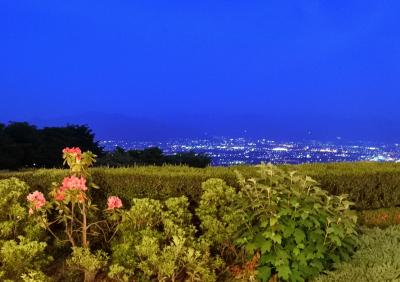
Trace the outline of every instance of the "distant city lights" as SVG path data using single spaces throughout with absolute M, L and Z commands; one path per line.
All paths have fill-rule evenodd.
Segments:
M 187 152 L 191 151 L 208 154 L 212 159 L 212 165 L 224 165 L 257 164 L 261 162 L 284 163 L 294 164 L 320 162 L 337 162 L 360 161 L 387 162 L 400 162 L 400 149 L 399 144 L 374 144 L 370 142 L 353 142 L 345 145 L 343 141 L 327 142 L 308 141 L 294 142 L 281 142 L 265 139 L 233 138 L 215 137 L 207 139 L 179 139 L 162 142 L 145 142 L 121 140 L 108 140 L 100 141 L 100 145 L 104 147 L 106 151 L 112 151 L 117 147 L 121 147 L 126 150 L 133 149 L 139 150 L 150 147 L 159 147 L 167 154 L 175 154 L 178 152 Z

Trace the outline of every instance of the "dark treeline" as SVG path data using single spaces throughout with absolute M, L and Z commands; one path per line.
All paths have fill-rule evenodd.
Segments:
M 36 167 L 41 168 L 48 168 L 59 167 L 62 162 L 62 149 L 66 147 L 70 147 L 74 146 L 79 147 L 83 150 L 89 150 L 100 156 L 103 154 L 103 150 L 94 139 L 94 135 L 90 129 L 84 125 L 70 125 L 63 127 L 47 127 L 40 129 L 25 122 L 12 122 L 7 125 L 0 124 L 0 169 L 9 169 L 11 170 Z
M 125 166 L 142 165 L 161 165 L 165 164 L 178 165 L 187 165 L 191 167 L 196 167 L 203 168 L 211 164 L 211 158 L 204 154 L 197 154 L 193 152 L 178 153 L 174 155 L 164 155 L 163 151 L 157 147 L 153 147 L 142 150 L 131 150 L 125 151 L 123 148 L 117 147 L 115 151 L 107 153 L 97 161 L 99 165 L 115 167 Z
M 150 148 L 142 150 L 133 150 L 125 151 L 119 147 L 113 152 L 104 152 L 102 148 L 95 139 L 95 135 L 87 125 L 68 125 L 64 127 L 45 127 L 40 129 L 35 126 L 25 122 L 12 122 L 6 125 L 0 123 L 0 169 L 16 170 L 26 168 L 52 168 L 59 167 L 62 162 L 62 157 L 61 152 L 64 147 L 80 147 L 83 151 L 90 150 L 99 157 L 97 165 L 101 165 L 113 167 L 140 165 L 161 165 L 166 164 L 181 165 L 186 165 L 196 167 L 206 167 L 212 162 L 208 156 L 191 152 L 187 153 L 179 153 L 175 155 L 164 155 L 162 151 L 158 148 Z

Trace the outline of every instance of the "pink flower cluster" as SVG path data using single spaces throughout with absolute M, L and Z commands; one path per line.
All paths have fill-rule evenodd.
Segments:
M 80 148 L 78 147 L 73 147 L 71 148 L 67 147 L 63 149 L 63 153 L 66 154 L 70 154 L 75 156 L 78 161 L 81 160 L 81 155 L 82 153 Z
M 121 208 L 123 206 L 122 202 L 120 198 L 116 196 L 112 196 L 108 198 L 107 202 L 108 210 L 112 210 L 117 208 Z
M 81 191 L 78 195 L 78 201 L 83 202 L 85 198 L 85 194 L 84 193 L 87 189 L 86 183 L 86 179 L 83 177 L 77 178 L 79 177 L 73 176 L 69 176 L 71 177 L 65 177 L 63 181 L 61 186 L 56 193 L 55 198 L 58 201 L 64 201 L 66 196 L 66 191 L 70 190 Z
M 38 191 L 34 191 L 34 192 L 29 194 L 27 197 L 28 203 L 29 201 L 32 205 L 32 206 L 29 210 L 29 214 L 33 214 L 35 209 L 36 210 L 37 210 L 41 208 L 46 204 L 46 200 L 43 194 L 44 193 L 42 193 Z

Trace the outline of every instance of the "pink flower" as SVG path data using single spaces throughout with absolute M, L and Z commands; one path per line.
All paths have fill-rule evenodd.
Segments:
M 29 201 L 33 206 L 33 208 L 30 208 L 29 213 L 29 214 L 33 214 L 34 210 L 37 210 L 41 208 L 46 204 L 46 200 L 43 194 L 44 193 L 42 193 L 38 191 L 33 191 L 35 192 L 31 193 L 27 196 L 28 203 Z
M 81 160 L 81 155 L 82 153 L 80 148 L 78 147 L 73 147 L 71 148 L 67 147 L 65 148 L 64 148 L 62 152 L 65 154 L 70 154 L 76 157 L 76 160 L 79 161 Z
M 81 149 L 78 147 L 73 147 L 71 148 L 67 147 L 63 149 L 63 153 L 66 154 L 77 154 L 75 155 L 81 154 Z
M 64 201 L 66 196 L 64 191 L 60 191 L 60 189 L 56 192 L 55 199 L 57 201 Z
M 64 190 L 62 191 L 69 190 L 78 190 L 85 191 L 87 190 L 86 183 L 86 179 L 83 177 L 77 178 L 79 177 L 73 176 L 69 176 L 71 177 L 65 177 L 62 183 L 62 187 L 60 189 Z
M 122 202 L 120 198 L 116 196 L 112 196 L 108 198 L 107 202 L 108 210 L 112 210 L 116 208 L 121 208 L 123 206 Z
M 69 191 L 79 191 L 77 198 L 79 202 L 83 202 L 86 198 L 84 191 L 88 189 L 86 185 L 86 179 L 83 177 L 69 176 L 71 177 L 66 177 L 63 179 L 62 186 L 57 190 L 55 195 L 54 197 L 56 201 L 64 201 L 66 197 L 66 192 Z

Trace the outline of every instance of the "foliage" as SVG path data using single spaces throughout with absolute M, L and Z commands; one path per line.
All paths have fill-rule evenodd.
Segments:
M 45 276 L 41 272 L 42 268 L 47 265 L 52 261 L 51 257 L 45 254 L 46 243 L 42 242 L 32 241 L 19 235 L 18 242 L 14 240 L 2 241 L 0 251 L 0 271 L 2 279 L 13 279 L 19 277 L 24 274 L 24 279 L 27 280 L 31 276 Z
M 400 171 L 400 164 L 396 163 L 364 163 L 343 163 L 311 164 L 301 165 L 296 170 L 312 177 L 318 181 L 324 189 L 335 195 L 348 194 L 351 201 L 355 202 L 355 207 L 359 210 L 373 209 L 394 207 L 400 205 L 400 179 L 399 175 Z
M 200 184 L 210 178 L 229 178 L 227 182 L 231 185 L 235 185 L 236 179 L 233 169 L 227 174 L 227 168 L 219 167 L 211 167 L 203 169 L 197 168 L 191 168 L 183 166 L 165 166 L 159 167 L 152 166 L 148 167 L 112 168 L 90 168 L 91 180 L 98 185 L 101 189 L 92 190 L 92 194 L 96 203 L 103 203 L 109 195 L 118 195 L 125 202 L 129 202 L 134 198 L 141 198 L 145 197 L 162 200 L 183 195 L 187 196 L 191 202 L 198 202 L 202 193 Z M 0 179 L 14 176 L 28 183 L 32 189 L 41 191 L 45 194 L 51 191 L 52 183 L 57 182 L 61 182 L 66 174 L 66 170 L 56 169 L 41 169 L 32 171 L 16 172 L 0 172 Z
M 87 177 L 91 177 L 88 169 L 95 161 L 95 155 L 90 152 L 82 153 L 79 148 L 64 148 L 63 153 L 64 163 L 70 167 L 70 175 L 64 178 L 61 184 L 53 183 L 53 189 L 50 194 L 52 198 L 48 203 L 42 193 L 38 191 L 33 192 L 27 196 L 29 207 L 29 213 L 33 215 L 39 225 L 47 230 L 59 241 L 61 240 L 53 229 L 53 226 L 64 225 L 64 233 L 72 248 L 72 256 L 69 263 L 78 267 L 85 272 L 85 282 L 94 281 L 98 270 L 103 266 L 103 261 L 106 256 L 101 252 L 91 253 L 89 242 L 89 236 L 103 234 L 105 241 L 107 236 L 115 226 L 108 224 L 107 219 L 91 222 L 90 219 L 95 218 L 91 214 L 98 210 L 96 206 L 92 204 L 89 193 L 89 187 L 96 188 L 97 186 L 92 183 L 87 183 Z M 117 208 L 123 207 L 120 198 L 113 196 L 109 202 L 107 213 L 112 217 Z
M 244 248 L 250 258 L 260 255 L 257 270 L 258 278 L 262 281 L 268 281 L 275 272 L 282 280 L 303 281 L 317 274 L 326 268 L 333 262 L 348 259 L 355 246 L 355 217 L 349 209 L 351 202 L 347 200 L 345 196 L 332 196 L 317 186 L 317 182 L 309 177 L 297 176 L 295 172 L 286 172 L 271 165 L 260 165 L 259 170 L 260 177 L 246 180 L 239 174 L 240 190 L 236 192 L 219 180 L 210 180 L 203 186 L 204 192 L 198 211 L 205 237 L 217 238 L 216 242 L 231 241 Z M 219 229 L 221 234 L 216 234 Z
M 91 169 L 92 180 L 103 189 L 93 191 L 96 202 L 103 203 L 109 195 L 115 194 L 121 197 L 124 202 L 129 202 L 133 198 L 139 198 L 146 197 L 163 200 L 170 198 L 184 195 L 188 197 L 191 203 L 199 203 L 202 191 L 201 186 L 203 182 L 211 178 L 220 178 L 226 181 L 229 186 L 239 188 L 234 170 L 237 170 L 247 178 L 251 177 L 256 174 L 257 168 L 253 166 L 225 167 L 190 168 L 183 166 L 164 166 L 160 167 L 151 166 L 147 167 L 113 168 L 95 168 Z M 321 164 L 286 166 L 281 167 L 285 170 L 295 170 L 304 175 L 308 175 L 319 182 L 324 189 L 334 195 L 348 194 L 351 201 L 355 202 L 354 208 L 361 210 L 400 206 L 400 164 L 388 163 L 339 163 L 337 164 Z M 64 170 L 39 170 L 20 172 L 0 172 L 0 179 L 14 176 L 24 181 L 32 188 L 47 193 L 53 182 L 60 182 L 66 174 Z
M 73 145 L 77 145 L 86 150 L 90 150 L 96 154 L 102 154 L 102 149 L 94 139 L 94 135 L 90 129 L 84 125 L 70 125 L 63 127 L 46 127 L 40 130 L 34 126 L 24 122 L 13 122 L 6 125 L 0 124 L 0 169 L 18 169 L 30 167 L 60 167 L 62 159 L 59 153 L 63 148 Z
M 109 276 L 120 281 L 126 281 L 134 276 L 139 281 L 149 281 L 153 279 L 160 281 L 216 281 L 215 269 L 223 264 L 220 259 L 211 257 L 208 248 L 207 242 L 195 238 L 195 228 L 191 223 L 191 214 L 188 210 L 189 203 L 185 197 L 179 198 L 171 198 L 164 202 L 151 199 L 134 199 L 130 210 L 122 213 L 122 220 L 119 226 L 119 234 L 112 246 L 112 264 Z
M 76 268 L 80 270 L 86 271 L 88 273 L 93 273 L 94 276 L 97 271 L 103 268 L 107 265 L 108 254 L 101 250 L 97 250 L 94 254 L 87 248 L 77 247 L 73 247 L 71 256 L 68 261 L 69 265 Z
M 230 253 L 236 252 L 233 239 L 237 237 L 239 228 L 244 222 L 244 218 L 245 214 L 242 209 L 238 209 L 237 206 L 241 199 L 235 188 L 228 186 L 222 179 L 211 179 L 203 183 L 202 187 L 204 192 L 200 201 L 199 207 L 196 211 L 196 215 L 199 217 L 201 224 L 201 228 L 203 232 L 202 238 L 213 243 L 213 245 L 219 252 L 221 256 L 228 258 Z
M 158 166 L 167 164 L 174 165 L 187 165 L 190 167 L 204 168 L 211 164 L 211 158 L 204 154 L 199 154 L 192 152 L 179 153 L 172 155 L 165 155 L 161 149 L 157 147 L 152 147 L 141 150 L 131 150 L 125 151 L 122 147 L 118 147 L 112 152 L 107 152 L 99 159 L 98 164 L 102 166 L 116 167 L 144 165 L 156 165 Z
M 45 277 L 41 271 L 42 267 L 47 265 L 51 261 L 51 257 L 44 254 L 46 243 L 33 241 L 34 237 L 37 240 L 43 237 L 39 228 L 28 217 L 27 208 L 21 204 L 25 202 L 27 192 L 30 190 L 27 184 L 15 178 L 0 180 L 0 278 L 4 280 L 18 278 L 28 281 L 30 273 L 36 273 L 35 277 Z
M 25 200 L 26 195 L 29 189 L 28 185 L 21 181 L 16 178 L 12 178 L 8 179 L 0 180 L 0 239 L 16 239 L 18 235 L 22 235 L 24 226 L 26 226 L 27 218 L 27 212 L 25 207 L 21 205 Z
M 354 282 L 377 281 L 398 281 L 400 273 L 400 226 L 396 225 L 383 230 L 378 228 L 370 229 L 365 229 L 360 239 L 360 247 L 349 262 L 341 263 L 336 265 L 336 270 L 319 275 L 314 281 L 323 282 L 333 282 L 350 281 Z
M 42 272 L 32 270 L 34 271 L 30 271 L 21 275 L 21 280 L 24 282 L 43 282 L 50 281 L 52 280 L 48 277 Z

